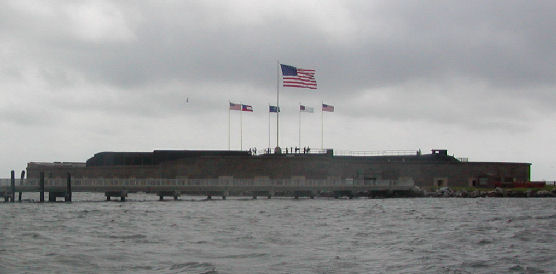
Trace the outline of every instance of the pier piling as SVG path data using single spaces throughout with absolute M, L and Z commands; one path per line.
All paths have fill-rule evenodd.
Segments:
M 13 169 L 11 172 L 11 202 L 15 202 L 15 173 Z
M 71 202 L 72 200 L 72 194 L 71 179 L 71 175 L 68 171 L 67 176 L 67 181 L 65 197 L 65 202 Z
M 23 182 L 25 177 L 25 171 L 24 169 L 21 173 L 21 178 L 20 185 L 24 183 Z M 22 193 L 20 190 L 18 200 L 20 203 L 22 200 Z
M 40 172 L 40 179 L 39 183 L 40 191 L 40 201 L 41 203 L 44 202 L 44 189 L 45 191 L 44 184 L 44 172 Z

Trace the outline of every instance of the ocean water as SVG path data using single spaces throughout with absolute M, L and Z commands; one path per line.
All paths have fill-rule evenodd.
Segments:
M 102 194 L 74 193 L 74 203 L 37 203 L 26 201 L 19 203 L 0 203 L 0 273 L 154 273 L 413 273 L 418 272 L 485 273 L 502 272 L 531 273 L 556 271 L 556 198 L 513 198 L 445 199 L 439 198 L 387 199 L 335 199 L 331 198 L 303 199 L 281 198 L 265 199 L 236 198 L 205 200 L 201 197 L 183 197 L 178 201 L 168 200 L 160 202 L 155 195 L 131 194 L 127 202 L 105 201 Z

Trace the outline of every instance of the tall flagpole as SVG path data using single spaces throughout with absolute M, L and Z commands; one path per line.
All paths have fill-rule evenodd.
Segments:
M 322 100 L 321 105 L 321 149 L 323 149 L 323 140 L 324 124 L 323 119 L 324 115 L 323 106 L 324 104 Z
M 230 127 L 231 129 L 230 120 L 230 105 L 231 101 L 229 101 L 228 110 L 228 150 L 230 150 Z
M 299 128 L 298 143 L 298 147 L 301 148 L 301 109 L 299 106 Z
M 240 149 L 242 152 L 242 115 L 243 109 L 243 105 L 240 101 L 241 110 L 240 108 Z
M 279 90 L 280 74 L 279 69 L 280 71 L 280 64 L 278 60 L 277 61 L 277 101 L 276 105 L 278 110 L 280 108 L 279 101 Z M 276 134 L 277 132 L 276 143 L 276 147 L 279 147 L 279 111 L 277 111 L 276 128 L 277 126 Z
M 271 144 L 271 116 L 270 107 L 270 103 L 267 105 L 269 105 L 268 114 L 268 147 L 270 150 Z

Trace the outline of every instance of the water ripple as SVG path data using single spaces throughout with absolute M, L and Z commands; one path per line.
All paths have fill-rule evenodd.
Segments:
M 510 272 L 527 273 L 556 271 L 556 244 L 556 204 L 553 199 L 380 199 L 298 199 L 281 198 L 254 200 L 250 199 L 206 200 L 195 197 L 185 197 L 178 201 L 157 202 L 155 197 L 144 194 L 132 194 L 126 203 L 98 201 L 104 197 L 80 195 L 85 199 L 70 203 L 21 203 L 0 205 L 0 273 L 22 272 L 151 273 L 367 273 L 407 273 L 422 272 L 479 273 Z

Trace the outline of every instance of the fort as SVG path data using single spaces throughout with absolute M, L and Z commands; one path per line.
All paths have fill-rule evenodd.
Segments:
M 486 162 L 472 162 L 449 155 L 447 150 L 435 149 L 429 154 L 424 154 L 419 151 L 391 151 L 359 153 L 335 153 L 332 149 L 324 150 L 289 151 L 285 154 L 280 150 L 258 154 L 252 151 L 204 150 L 156 150 L 152 152 L 99 152 L 85 162 L 30 162 L 27 166 L 27 179 L 18 183 L 20 191 L 39 191 L 39 184 L 43 183 L 42 190 L 50 193 L 54 198 L 67 196 L 66 180 L 73 180 L 73 191 L 90 191 L 105 192 L 108 199 L 113 195 L 124 199 L 127 193 L 138 191 L 155 192 L 162 198 L 167 195 L 176 197 L 184 193 L 212 196 L 220 195 L 224 198 L 229 195 L 264 195 L 270 197 L 274 195 L 308 196 L 312 197 L 326 193 L 336 196 L 373 195 L 381 191 L 400 192 L 408 191 L 416 186 L 422 188 L 462 186 L 491 186 L 498 182 L 530 181 L 530 163 Z
M 46 173 L 47 178 L 65 177 L 68 172 L 75 177 L 98 178 L 154 178 L 173 179 L 186 178 L 190 179 L 227 178 L 255 179 L 259 178 L 293 180 L 295 179 L 342 180 L 350 179 L 371 182 L 379 180 L 398 180 L 404 177 L 413 180 L 417 186 L 423 187 L 464 186 L 486 186 L 498 182 L 529 181 L 531 163 L 483 162 L 471 162 L 448 155 L 447 150 L 434 150 L 429 154 L 423 154 L 418 151 L 388 151 L 376 156 L 357 155 L 356 154 L 337 156 L 331 149 L 309 153 L 266 153 L 258 155 L 248 151 L 207 151 L 185 150 L 156 150 L 152 152 L 99 152 L 84 163 L 28 163 L 27 172 L 29 178 L 38 178 L 40 170 Z

